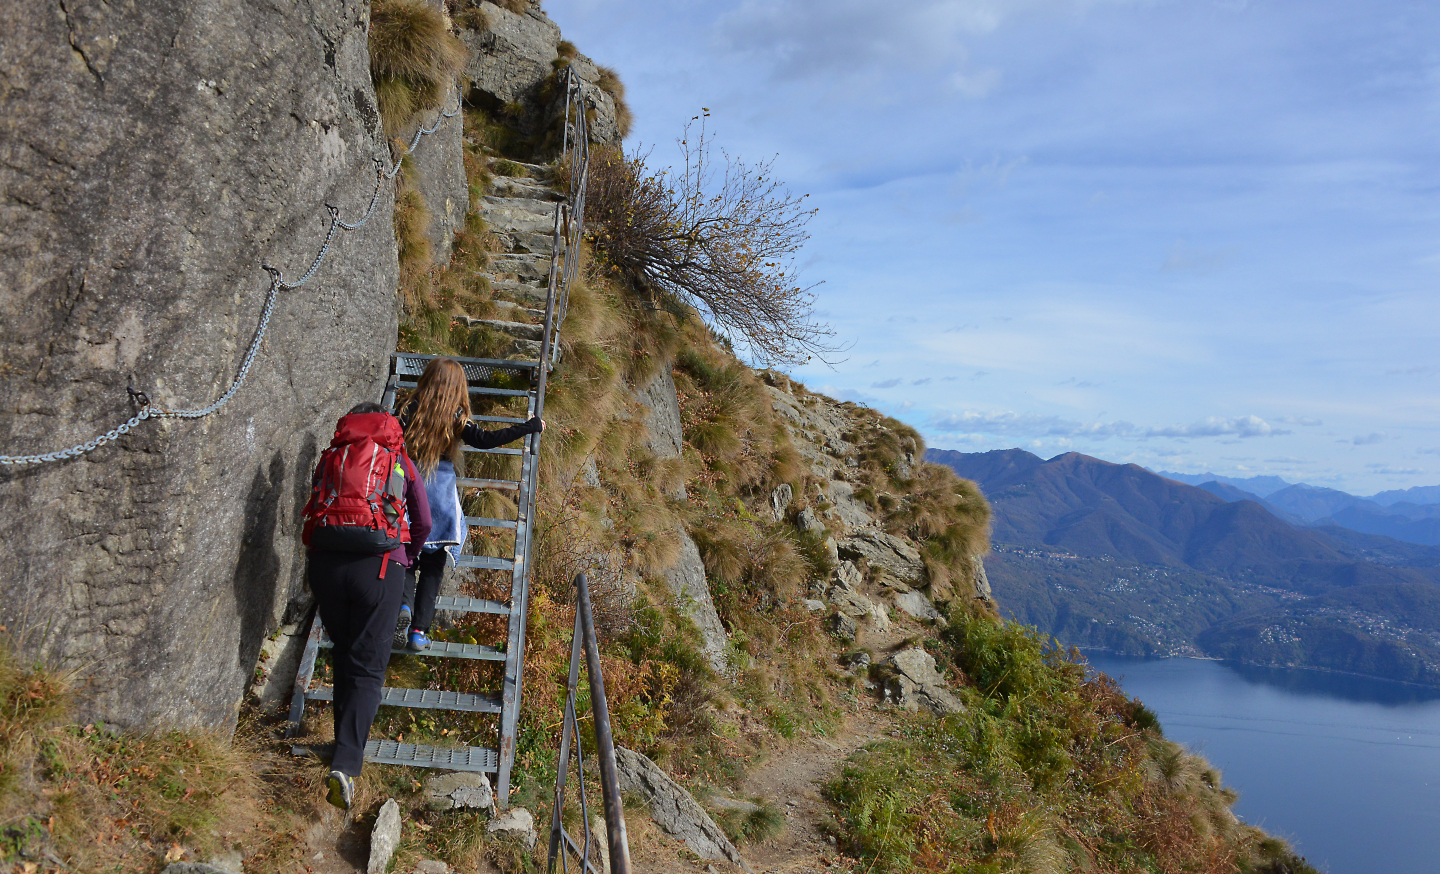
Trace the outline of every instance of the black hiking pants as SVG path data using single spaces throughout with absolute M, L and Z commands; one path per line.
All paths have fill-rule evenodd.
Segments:
M 436 599 L 439 593 L 447 565 L 447 553 L 443 548 L 420 553 L 415 562 L 415 569 L 407 574 L 403 604 L 412 607 L 412 628 L 429 632 L 433 621 Z
M 404 567 L 396 561 L 387 562 L 381 578 L 382 556 L 351 553 L 311 551 L 306 575 L 317 602 L 318 613 L 333 644 L 334 685 L 333 709 L 335 749 L 331 767 L 353 777 L 360 774 L 369 731 L 380 702 L 403 587 Z

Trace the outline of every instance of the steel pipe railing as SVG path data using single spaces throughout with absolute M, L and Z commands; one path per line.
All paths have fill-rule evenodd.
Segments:
M 554 874 L 558 860 L 564 873 L 569 874 L 571 856 L 575 857 L 581 874 L 604 874 L 591 858 L 593 843 L 585 785 L 585 765 L 576 706 L 582 652 L 589 679 L 596 757 L 605 819 L 609 874 L 631 874 L 628 842 L 611 729 L 587 580 L 583 573 L 576 576 L 576 616 L 567 686 L 567 692 L 552 816 L 547 872 Z M 563 812 L 572 746 L 575 764 L 576 788 L 583 826 L 583 841 L 575 841 L 563 827 Z

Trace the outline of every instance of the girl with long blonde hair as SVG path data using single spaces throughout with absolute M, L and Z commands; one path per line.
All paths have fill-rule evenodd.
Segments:
M 406 582 L 404 599 L 396 625 L 395 645 L 419 652 L 427 647 L 435 603 L 447 565 L 454 561 L 468 535 L 456 481 L 458 471 L 464 471 L 462 444 L 488 450 L 544 429 L 544 422 L 537 418 L 506 428 L 486 432 L 471 419 L 468 382 L 462 366 L 451 358 L 438 357 L 430 361 L 409 398 L 401 405 L 399 416 L 407 452 L 423 478 L 431 509 L 432 529 Z

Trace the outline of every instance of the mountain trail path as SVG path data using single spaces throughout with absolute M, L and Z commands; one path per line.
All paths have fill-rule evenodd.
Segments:
M 782 834 L 770 841 L 740 847 L 740 851 L 757 874 L 823 874 L 837 859 L 837 850 L 823 829 L 832 816 L 832 806 L 823 796 L 823 787 L 838 776 L 843 762 L 860 747 L 887 736 L 891 723 L 882 712 L 867 706 L 856 713 L 848 714 L 834 737 L 812 737 L 797 741 L 770 760 L 752 770 L 741 783 L 741 794 L 768 800 L 786 812 L 786 828 Z

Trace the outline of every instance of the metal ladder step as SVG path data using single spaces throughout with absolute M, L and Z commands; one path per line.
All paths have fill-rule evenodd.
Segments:
M 386 687 L 382 689 L 381 706 L 388 706 L 497 714 L 501 712 L 501 702 L 500 697 L 440 690 L 427 690 Z M 324 686 L 306 691 L 305 696 L 308 701 L 333 701 L 333 687 Z
M 474 365 L 482 368 L 505 369 L 536 369 L 539 365 L 538 361 L 522 359 L 493 359 L 471 358 L 452 356 L 446 356 L 463 365 Z M 425 354 L 403 352 L 394 354 L 396 359 L 409 365 L 408 369 L 413 369 L 416 376 L 423 371 L 424 367 L 431 360 L 440 356 Z M 411 362 L 425 362 L 416 366 Z
M 508 616 L 511 611 L 509 606 L 501 602 L 483 599 L 479 599 L 464 597 L 440 596 L 436 598 L 435 606 L 437 610 L 445 610 Z
M 472 526 L 515 529 L 519 523 L 517 521 L 483 517 L 469 516 L 465 516 L 464 520 L 466 524 Z
M 518 481 L 457 477 L 456 481 L 459 486 L 466 487 L 489 488 L 499 490 L 517 491 L 520 485 Z
M 491 423 L 524 424 L 527 420 L 526 419 L 509 417 L 493 416 L 481 416 L 475 415 L 470 418 L 475 421 Z
M 493 773 L 498 770 L 499 757 L 495 749 L 479 747 L 445 748 L 426 745 L 401 743 L 389 740 L 374 740 L 367 743 L 365 749 L 365 761 L 380 764 L 390 764 L 440 768 L 445 770 Z
M 477 660 L 502 661 L 506 658 L 504 652 L 492 646 L 432 640 L 426 649 L 418 653 L 405 648 L 392 648 L 391 655 L 413 655 L 423 657 L 460 658 Z M 333 644 L 327 637 L 320 642 L 319 647 L 323 649 L 333 648 Z
M 506 389 L 493 388 L 484 386 L 469 386 L 469 393 L 473 395 L 486 395 L 510 397 L 527 397 L 532 394 L 532 390 Z M 418 383 L 411 381 L 397 381 L 394 386 L 404 389 L 414 389 Z
M 515 565 L 515 559 L 462 554 L 456 561 L 456 566 L 461 567 L 496 570 L 511 570 Z
M 524 454 L 524 450 L 516 448 L 495 448 L 485 449 L 477 448 L 466 445 L 462 447 L 465 452 L 470 453 L 477 453 L 492 454 L 512 456 L 520 456 Z

